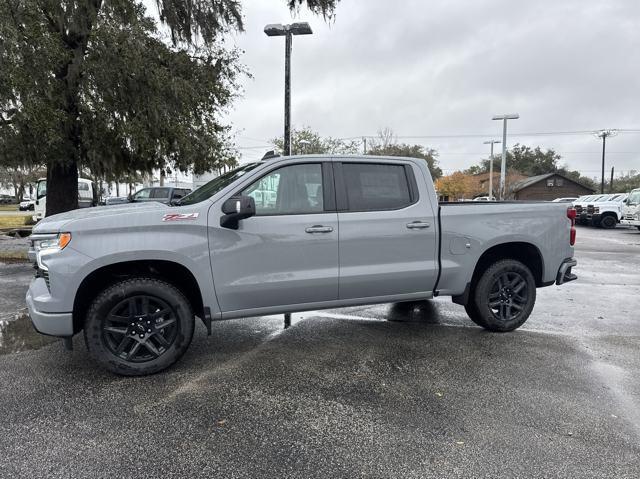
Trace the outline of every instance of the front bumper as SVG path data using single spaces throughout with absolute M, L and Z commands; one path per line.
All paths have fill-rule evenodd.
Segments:
M 632 226 L 640 226 L 640 220 L 630 219 L 621 219 L 620 222 L 621 225 Z
M 50 313 L 36 310 L 36 299 L 45 295 L 49 295 L 49 291 L 43 278 L 35 278 L 31 283 L 26 296 L 26 303 L 33 326 L 39 333 L 49 335 L 63 337 L 68 337 L 73 335 L 73 320 L 71 312 L 63 313 Z
M 573 258 L 568 259 L 564 260 L 559 269 L 556 278 L 556 284 L 560 285 L 577 279 L 577 276 L 571 272 L 572 268 L 577 265 L 577 260 Z

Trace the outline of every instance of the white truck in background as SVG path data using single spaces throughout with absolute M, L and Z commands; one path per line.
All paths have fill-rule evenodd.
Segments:
M 632 226 L 636 226 L 639 231 L 640 229 L 640 187 L 630 192 L 623 206 L 622 220 L 619 222 L 623 225 Z
M 601 227 L 607 229 L 615 228 L 622 218 L 624 203 L 628 195 L 625 193 L 620 193 L 608 196 L 587 205 L 587 221 L 593 226 Z
M 78 181 L 78 207 L 83 208 L 97 206 L 98 202 L 98 194 L 96 184 L 89 179 L 79 178 Z M 47 182 L 46 178 L 42 178 L 37 181 L 36 190 L 36 196 L 33 219 L 36 222 L 42 219 L 46 216 L 46 204 Z

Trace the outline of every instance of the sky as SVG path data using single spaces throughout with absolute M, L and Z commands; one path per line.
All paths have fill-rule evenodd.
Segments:
M 494 114 L 519 113 L 520 119 L 509 122 L 508 147 L 516 143 L 555 149 L 562 157 L 562 162 L 590 177 L 600 176 L 601 141 L 588 132 L 606 128 L 625 130 L 607 140 L 607 171 L 613 166 L 621 173 L 640 168 L 640 0 L 538 0 L 529 2 L 508 0 L 341 0 L 330 23 L 303 9 L 292 16 L 283 0 L 242 0 L 246 32 L 233 35 L 231 41 L 245 52 L 241 59 L 253 77 L 242 80 L 243 96 L 237 99 L 227 118 L 233 125 L 243 162 L 261 158 L 272 138 L 283 134 L 284 39 L 266 37 L 262 30 L 267 23 L 310 22 L 314 35 L 294 37 L 292 60 L 292 122 L 296 127 L 308 126 L 325 136 L 342 138 L 374 136 L 380 128 L 391 127 L 400 141 L 438 149 L 440 165 L 446 173 L 469 167 L 488 155 L 488 147 L 483 141 L 502 137 L 502 123 L 490 120 Z M 586 133 L 557 135 L 529 135 L 535 133 L 576 132 Z

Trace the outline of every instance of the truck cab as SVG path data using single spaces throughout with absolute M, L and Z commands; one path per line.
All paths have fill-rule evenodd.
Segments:
M 639 231 L 640 229 L 640 188 L 631 191 L 624 203 L 623 207 L 622 218 L 620 222 L 622 225 L 631 226 L 636 226 Z
M 84 208 L 97 206 L 98 202 L 98 194 L 96 185 L 91 179 L 78 178 L 78 208 Z M 36 190 L 36 197 L 34 207 L 33 221 L 37 222 L 43 219 L 46 215 L 46 206 L 47 184 L 46 178 L 41 178 L 37 181 Z

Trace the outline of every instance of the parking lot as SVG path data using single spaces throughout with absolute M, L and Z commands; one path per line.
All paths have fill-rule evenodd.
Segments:
M 511 334 L 491 334 L 473 325 L 461 307 L 444 298 L 412 305 L 387 305 L 295 314 L 291 328 L 284 330 L 282 316 L 215 322 L 211 338 L 198 323 L 192 347 L 172 369 L 151 377 L 126 378 L 109 375 L 89 360 L 81 336 L 75 337 L 73 353 L 64 351 L 61 344 L 32 334 L 25 318 L 23 298 L 33 270 L 25 263 L 0 265 L 0 418 L 0 477 L 410 477 L 640 477 L 640 232 L 634 229 L 605 230 L 579 227 L 576 251 L 578 281 L 539 290 L 536 308 L 525 326 Z

